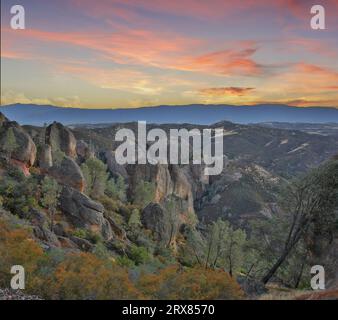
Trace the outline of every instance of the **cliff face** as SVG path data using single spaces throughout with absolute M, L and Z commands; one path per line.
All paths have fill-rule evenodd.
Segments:
M 35 144 L 28 133 L 18 124 L 10 121 L 0 113 L 0 147 L 3 156 L 9 156 L 12 163 L 17 166 L 23 171 L 25 175 L 29 175 L 29 168 L 33 166 L 35 162 L 36 158 L 37 149 Z M 13 145 L 9 146 L 8 135 L 9 132 L 13 133 L 13 141 L 9 142 Z M 10 151 L 8 154 L 8 150 Z

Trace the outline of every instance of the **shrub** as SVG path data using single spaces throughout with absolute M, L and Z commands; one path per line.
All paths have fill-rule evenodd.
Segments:
M 153 201 L 155 194 L 155 184 L 153 183 L 141 180 L 135 187 L 133 203 L 136 205 L 140 206 L 142 209 L 146 207 L 151 201 Z
M 1 259 L 0 268 L 0 287 L 8 287 L 12 276 L 10 272 L 12 265 L 21 265 L 25 268 L 26 280 L 26 291 L 33 291 L 35 286 L 39 281 L 38 272 L 39 265 L 45 261 L 46 257 L 41 248 L 33 239 L 29 230 L 12 226 L 6 220 L 0 219 L 0 255 Z
M 150 260 L 150 255 L 146 247 L 140 247 L 133 245 L 132 245 L 130 249 L 130 259 L 134 261 L 136 265 L 139 265 L 145 263 Z
M 107 299 L 111 300 L 120 299 L 134 299 L 140 297 L 138 292 L 133 285 L 129 278 L 127 270 L 120 267 L 118 265 L 108 264 L 94 255 L 89 253 L 74 253 L 67 256 L 64 262 L 59 264 L 53 276 L 52 282 L 53 286 L 49 291 L 52 298 L 63 299 L 92 299 L 103 300 Z
M 137 284 L 137 287 L 148 297 L 154 299 L 165 299 L 174 300 L 178 299 L 189 300 L 193 299 L 200 300 L 206 300 L 223 299 L 227 300 L 242 299 L 244 295 L 240 287 L 233 278 L 231 278 L 229 274 L 223 271 L 200 268 L 188 268 L 184 270 L 176 266 L 171 266 L 161 270 L 158 274 L 153 274 L 141 275 Z

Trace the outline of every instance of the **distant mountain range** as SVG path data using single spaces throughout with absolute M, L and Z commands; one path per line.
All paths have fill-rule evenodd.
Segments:
M 242 124 L 267 122 L 310 123 L 338 123 L 338 109 L 323 107 L 295 107 L 284 105 L 265 105 L 243 106 L 219 105 L 198 105 L 168 106 L 146 107 L 134 109 L 90 109 L 66 108 L 44 105 L 44 106 L 28 104 L 15 104 L 0 107 L 0 111 L 9 118 L 16 121 L 21 124 L 37 125 L 41 125 L 55 121 L 60 122 L 66 125 L 75 124 L 123 123 L 143 120 L 152 123 L 173 123 L 210 124 L 225 120 Z

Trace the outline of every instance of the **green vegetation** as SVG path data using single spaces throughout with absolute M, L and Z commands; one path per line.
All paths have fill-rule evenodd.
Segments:
M 18 147 L 18 143 L 17 145 L 16 139 L 13 128 L 9 128 L 6 132 L 4 138 L 3 144 L 2 145 L 2 149 L 5 153 L 8 160 L 11 159 L 13 151 L 14 152 Z
M 140 180 L 137 184 L 134 192 L 134 196 L 133 203 L 139 206 L 143 209 L 144 208 L 151 202 L 152 202 L 155 196 L 155 184 L 147 181 Z
M 50 230 L 53 231 L 54 225 L 54 218 L 59 202 L 59 198 L 61 190 L 61 186 L 59 185 L 55 179 L 46 176 L 43 180 L 41 186 L 41 193 L 42 195 L 40 201 L 43 207 L 47 209 L 50 215 Z
M 109 174 L 107 171 L 107 165 L 100 160 L 94 157 L 90 157 L 86 162 L 82 164 L 81 168 L 85 178 L 86 184 L 86 192 L 91 198 L 98 199 L 103 196 L 106 195 L 112 199 L 119 200 L 123 202 L 126 201 L 126 186 L 123 177 L 119 176 L 117 179 L 109 178 Z

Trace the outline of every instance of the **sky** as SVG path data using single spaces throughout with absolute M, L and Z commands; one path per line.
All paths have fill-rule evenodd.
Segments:
M 159 105 L 220 104 L 249 105 L 267 103 L 281 103 L 296 106 L 325 106 L 338 108 L 338 0 L 283 0 L 96 0 L 1 0 L 1 105 L 16 103 L 48 104 L 66 107 L 97 108 L 130 108 Z M 313 4 L 321 4 L 325 9 L 326 30 L 313 30 L 310 25 L 312 15 L 310 11 Z M 25 7 L 25 30 L 12 30 L 10 24 L 11 14 L 10 9 L 15 3 Z

